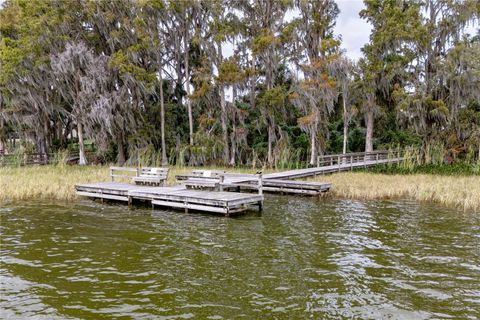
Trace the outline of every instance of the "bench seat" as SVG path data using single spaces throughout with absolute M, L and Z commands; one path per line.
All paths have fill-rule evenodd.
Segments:
M 133 177 L 132 180 L 135 184 L 148 185 L 153 185 L 164 186 L 166 181 L 168 177 L 169 169 L 167 168 L 141 168 L 139 172 L 138 176 Z

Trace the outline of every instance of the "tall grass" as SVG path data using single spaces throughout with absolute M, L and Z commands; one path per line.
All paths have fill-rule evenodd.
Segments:
M 326 176 L 319 176 L 311 180 L 322 181 L 327 181 L 332 183 L 331 195 L 336 197 L 367 200 L 396 199 L 400 199 L 404 198 L 419 201 L 425 201 L 437 203 L 447 206 L 457 208 L 466 211 L 480 212 L 480 178 L 477 176 L 453 176 L 422 174 L 400 175 L 388 175 L 372 173 L 358 172 L 345 172 Z
M 60 160 L 57 165 L 39 166 L 9 167 L 0 167 L 0 203 L 9 201 L 13 201 L 33 199 L 42 199 L 71 200 L 76 198 L 74 187 L 77 184 L 105 181 L 110 181 L 108 166 L 72 166 L 66 165 Z M 220 170 L 224 169 L 230 172 L 249 173 L 256 173 L 251 169 L 232 169 L 213 167 L 204 167 L 200 168 L 190 167 L 172 167 L 169 176 L 167 183 L 171 185 L 175 184 L 175 175 L 189 173 L 195 169 L 203 169 Z
M 108 180 L 108 167 L 92 166 L 67 166 L 60 164 L 61 165 L 37 166 L 15 167 L 4 167 L 0 168 L 0 202 L 33 199 L 53 199 L 70 200 L 75 198 L 74 185 L 78 183 L 85 183 Z
M 336 197 L 368 200 L 391 199 L 408 199 L 433 202 L 467 211 L 480 212 L 480 178 L 476 176 L 454 176 L 423 174 L 397 175 L 390 175 L 362 172 L 345 172 L 331 175 L 319 176 L 311 180 L 322 181 L 327 181 L 333 184 L 330 194 Z M 46 199 L 69 200 L 75 199 L 74 184 L 104 181 L 110 181 L 108 166 L 71 166 L 63 165 L 60 161 L 58 165 L 17 167 L 0 167 L 0 203 L 12 201 L 35 199 Z M 195 167 L 172 167 L 167 184 L 175 185 L 175 175 L 189 173 Z M 224 169 L 229 172 L 248 173 L 255 173 L 253 169 L 249 168 L 237 169 L 213 167 L 202 167 L 201 169 L 220 170 Z

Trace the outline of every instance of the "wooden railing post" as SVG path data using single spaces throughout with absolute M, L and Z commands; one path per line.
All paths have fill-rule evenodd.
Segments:
M 219 191 L 223 191 L 223 185 L 225 176 L 222 173 L 219 177 Z
M 259 173 L 258 176 L 258 193 L 259 195 L 263 195 L 263 188 L 262 173 Z
M 258 189 L 258 193 L 262 198 L 258 202 L 258 207 L 260 212 L 263 211 L 263 180 L 262 173 L 260 173 L 262 172 L 258 173 L 258 186 L 257 184 Z

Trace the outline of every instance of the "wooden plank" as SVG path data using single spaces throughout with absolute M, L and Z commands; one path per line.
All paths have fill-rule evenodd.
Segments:
M 155 205 L 178 208 L 195 210 L 202 211 L 214 212 L 226 214 L 230 212 L 224 207 L 209 206 L 187 203 L 169 201 L 157 200 L 153 200 L 151 204 Z
M 112 170 L 120 171 L 133 172 L 137 172 L 137 168 L 125 167 L 115 167 L 113 166 L 109 168 Z
M 268 174 L 264 175 L 264 180 L 277 179 L 291 179 L 308 177 L 320 174 L 330 173 L 334 172 L 350 170 L 352 168 L 364 167 L 368 167 L 379 164 L 388 163 L 393 163 L 398 162 L 403 160 L 403 158 L 396 158 L 392 159 L 370 160 L 349 164 L 351 163 L 338 165 L 336 164 L 330 166 L 318 167 L 304 169 L 292 170 L 281 172 Z
M 301 181 L 281 180 L 264 180 L 263 183 L 264 186 L 275 187 L 283 187 L 297 189 L 304 189 L 319 190 L 326 189 L 330 188 L 331 184 L 330 183 L 314 182 Z M 256 183 L 252 181 L 253 182 L 248 182 L 253 185 Z
M 154 200 L 156 201 L 152 201 L 152 205 L 157 205 L 165 207 L 170 207 L 184 209 L 201 211 L 208 212 L 212 212 L 221 213 L 227 215 L 242 212 L 248 209 L 245 207 L 229 208 L 217 207 L 198 205 L 187 203 L 180 203 L 176 202 L 166 201 Z
M 115 200 L 124 201 L 128 201 L 128 197 L 124 196 L 119 196 L 110 194 L 91 192 L 77 191 L 76 194 L 82 196 L 94 198 L 99 198 Z
M 312 190 L 304 189 L 292 188 L 270 187 L 263 186 L 263 190 L 267 192 L 278 193 L 295 194 L 312 195 L 318 195 L 327 190 Z M 251 184 L 235 184 L 233 186 L 248 190 L 258 190 L 258 187 Z

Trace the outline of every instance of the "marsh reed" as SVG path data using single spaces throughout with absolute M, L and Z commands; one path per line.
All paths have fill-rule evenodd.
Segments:
M 330 175 L 318 176 L 311 180 L 332 182 L 333 186 L 329 194 L 334 197 L 367 200 L 396 199 L 408 199 L 433 202 L 467 211 L 480 212 L 480 176 L 469 176 L 421 174 L 396 175 L 361 172 L 344 172 Z M 73 188 L 75 184 L 86 183 L 110 180 L 108 166 L 85 166 L 50 165 L 46 166 L 6 167 L 0 167 L 0 203 L 10 201 L 18 201 L 30 199 L 42 199 L 69 200 L 77 199 Z M 175 175 L 189 173 L 194 167 L 172 167 L 167 184 L 175 184 Z M 228 172 L 255 173 L 253 169 L 237 169 L 227 168 Z M 203 168 L 204 169 L 222 169 L 217 167 Z
M 367 200 L 398 199 L 409 199 L 424 202 L 432 202 L 466 211 L 480 212 L 480 176 L 450 176 L 427 174 L 391 175 L 373 173 L 357 172 L 344 172 L 325 176 L 319 176 L 310 180 L 321 181 L 327 181 L 332 183 L 332 188 L 329 194 L 334 197 Z
M 58 165 L 36 166 L 8 167 L 0 167 L 0 202 L 13 201 L 32 199 L 44 199 L 67 200 L 76 199 L 74 184 L 89 183 L 103 181 L 110 181 L 108 166 L 72 166 L 60 164 Z M 222 168 L 214 167 L 204 167 L 200 168 L 190 167 L 172 167 L 169 176 L 167 183 L 171 185 L 175 183 L 175 175 L 188 173 L 195 169 L 218 170 Z M 234 169 L 228 168 L 228 172 L 250 173 L 254 173 L 253 169 Z

